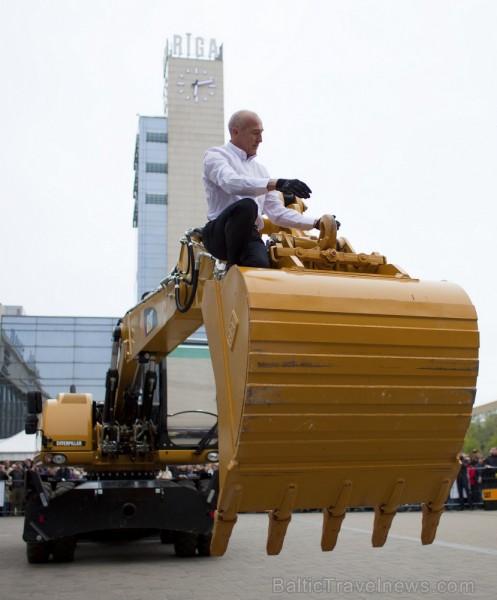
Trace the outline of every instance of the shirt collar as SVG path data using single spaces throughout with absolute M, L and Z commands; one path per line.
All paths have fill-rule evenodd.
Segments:
M 250 161 L 256 158 L 256 155 L 247 156 L 247 153 L 243 150 L 235 145 L 234 145 L 230 140 L 227 145 L 229 149 L 237 155 L 241 160 L 246 161 Z

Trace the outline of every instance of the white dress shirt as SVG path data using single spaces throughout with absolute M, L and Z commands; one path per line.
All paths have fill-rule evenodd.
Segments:
M 258 217 L 255 223 L 260 230 L 263 226 L 262 215 L 266 215 L 274 223 L 281 226 L 306 230 L 312 228 L 316 219 L 286 208 L 276 192 L 268 192 L 267 185 L 270 177 L 265 167 L 255 160 L 255 155 L 248 157 L 245 151 L 229 142 L 223 146 L 209 148 L 205 153 L 203 178 L 208 208 L 207 217 L 209 221 L 213 220 L 228 206 L 243 198 L 251 198 L 258 204 Z

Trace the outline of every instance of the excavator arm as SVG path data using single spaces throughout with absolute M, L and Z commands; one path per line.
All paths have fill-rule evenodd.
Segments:
M 269 518 L 267 553 L 279 553 L 294 509 L 323 509 L 322 550 L 333 550 L 348 507 L 374 506 L 373 546 L 383 546 L 398 505 L 410 503 L 423 504 L 422 543 L 431 543 L 458 467 L 457 456 L 469 424 L 476 387 L 479 341 L 475 308 L 461 287 L 447 282 L 422 282 L 413 278 L 378 253 L 357 253 L 346 238 L 337 238 L 337 225 L 332 215 L 323 216 L 319 239 L 297 230 L 283 230 L 266 223 L 271 269 L 233 267 L 225 274 L 204 249 L 200 231 L 190 230 L 184 237 L 176 270 L 123 318 L 116 329 L 102 422 L 98 425 L 95 452 L 104 463 L 114 453 L 114 464 L 119 464 L 119 449 L 128 435 L 135 458 L 162 464 L 185 461 L 185 455 L 159 449 L 150 417 L 156 381 L 156 366 L 204 322 L 214 371 L 218 409 L 219 461 L 219 492 L 210 554 L 223 555 L 239 512 L 268 511 Z M 205 453 L 190 454 L 190 460 L 205 460 Z M 303 210 L 299 200 L 293 208 Z
M 337 239 L 336 219 L 326 215 L 322 220 L 319 240 L 292 229 L 282 231 L 267 222 L 271 270 L 233 267 L 225 277 L 218 275 L 197 234 L 188 235 L 176 271 L 159 289 L 126 315 L 122 323 L 119 388 L 116 397 L 116 416 L 122 413 L 126 387 L 132 385 L 133 364 L 143 351 L 160 360 L 205 322 L 215 377 L 219 418 L 220 492 L 211 549 L 212 555 L 224 554 L 238 511 L 269 511 L 268 554 L 279 553 L 293 509 L 323 508 L 322 549 L 333 549 L 348 506 L 375 506 L 372 545 L 382 546 L 399 504 L 419 503 L 423 505 L 422 543 L 433 541 L 441 512 L 458 469 L 456 457 L 468 426 L 475 394 L 479 342 L 475 309 L 462 289 L 448 282 L 424 283 L 411 277 L 377 253 L 356 253 L 346 238 Z

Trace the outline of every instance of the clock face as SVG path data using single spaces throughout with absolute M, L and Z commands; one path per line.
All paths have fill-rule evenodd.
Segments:
M 201 67 L 193 67 L 191 68 L 185 68 L 179 75 L 175 84 L 177 92 L 185 101 L 192 102 L 198 104 L 205 103 L 216 94 L 216 86 L 215 79 L 209 73 L 207 68 Z

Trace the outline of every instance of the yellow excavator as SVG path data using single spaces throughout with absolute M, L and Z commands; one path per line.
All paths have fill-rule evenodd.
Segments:
M 173 541 L 177 555 L 224 555 L 239 512 L 268 513 L 267 554 L 279 554 L 294 510 L 323 509 L 322 550 L 333 550 L 347 510 L 352 507 L 374 507 L 372 546 L 383 546 L 398 506 L 413 503 L 422 504 L 421 542 L 431 544 L 459 466 L 457 459 L 470 419 L 476 390 L 479 339 L 476 311 L 463 289 L 449 282 L 423 282 L 410 276 L 379 253 L 357 253 L 346 238 L 337 236 L 337 222 L 332 215 L 321 217 L 319 237 L 265 223 L 271 268 L 233 267 L 228 271 L 203 248 L 200 229 L 189 230 L 181 241 L 179 260 L 172 274 L 121 319 L 115 330 L 104 404 L 95 403 L 89 393 L 63 393 L 43 404 L 38 393 L 29 395 L 26 432 L 39 434 L 41 447 L 35 463 L 47 467 L 82 465 L 87 475 L 82 482 L 46 482 L 35 469 L 26 478 L 26 513 L 24 534 L 29 562 L 73 560 L 76 541 L 88 534 L 158 530 L 162 541 Z M 162 361 L 204 324 L 214 373 L 218 421 L 198 431 L 199 440 L 189 444 L 187 427 L 171 432 L 161 369 Z M 204 481 L 156 478 L 158 470 L 168 467 L 218 461 L 216 476 Z M 297 198 L 291 208 L 302 212 L 306 206 Z

